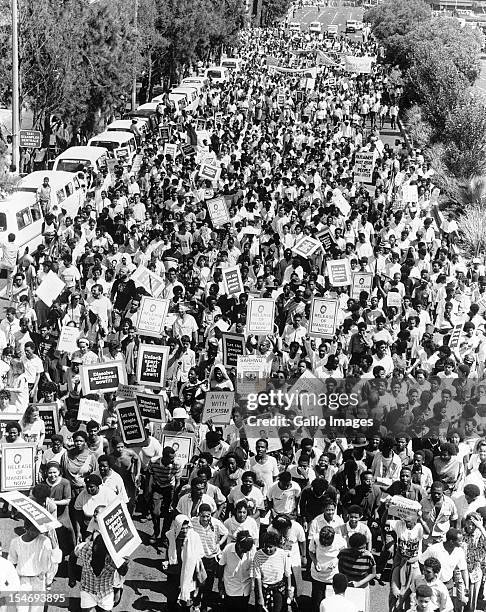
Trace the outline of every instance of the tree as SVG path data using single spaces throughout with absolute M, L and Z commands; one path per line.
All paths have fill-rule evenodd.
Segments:
M 465 254 L 471 258 L 477 256 L 486 250 L 486 207 L 478 201 L 469 204 L 464 213 L 460 215 L 457 222 L 459 233 L 459 245 Z M 477 180 L 484 182 L 484 178 Z M 483 185 L 482 184 L 484 198 L 484 184 Z
M 291 0 L 265 0 L 265 17 L 267 25 L 271 25 L 286 15 L 289 10 L 291 6 L 292 2 Z

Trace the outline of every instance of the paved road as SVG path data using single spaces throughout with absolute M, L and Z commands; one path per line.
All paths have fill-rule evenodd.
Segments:
M 363 16 L 363 9 L 360 7 L 327 7 L 307 6 L 297 10 L 291 20 L 306 25 L 314 21 L 319 21 L 326 27 L 329 25 L 338 25 L 340 31 L 344 31 L 347 20 L 354 20 L 361 21 Z

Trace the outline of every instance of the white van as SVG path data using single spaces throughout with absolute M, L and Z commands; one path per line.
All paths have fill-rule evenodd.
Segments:
M 91 146 L 78 146 L 69 148 L 63 152 L 55 159 L 53 169 L 55 171 L 64 171 L 73 173 L 77 173 L 80 169 L 87 168 L 89 176 L 87 178 L 87 185 L 88 189 L 92 187 L 94 181 L 94 177 L 100 173 L 103 169 L 107 167 L 107 162 L 108 152 L 106 148 Z
M 88 147 L 97 147 L 107 149 L 110 157 L 113 157 L 120 162 L 131 166 L 137 150 L 137 145 L 134 133 L 132 132 L 121 132 L 107 131 L 91 138 L 88 142 Z
M 170 92 L 168 95 L 168 100 L 174 104 L 176 111 L 180 113 L 185 110 L 188 104 L 188 99 L 186 93 L 176 93 Z
M 199 104 L 199 93 L 197 89 L 193 87 L 189 86 L 179 86 L 173 89 L 170 93 L 177 94 L 182 94 L 186 96 L 187 103 L 186 107 L 186 111 L 190 112 L 194 111 L 198 108 Z
M 16 192 L 0 202 L 0 241 L 5 244 L 8 240 L 8 234 L 13 233 L 16 237 L 16 243 L 19 248 L 19 255 L 23 256 L 26 252 L 31 253 L 43 242 L 42 229 L 44 218 L 35 193 L 23 192 Z
M 84 204 L 84 192 L 78 179 L 76 174 L 62 171 L 37 171 L 27 175 L 21 180 L 16 188 L 17 192 L 33 194 L 36 198 L 38 188 L 42 185 L 44 178 L 48 178 L 51 189 L 51 207 L 57 206 L 58 210 L 64 209 L 68 215 L 72 218 L 77 215 L 79 208 Z
M 121 120 L 116 120 L 109 124 L 106 128 L 106 132 L 131 132 L 132 119 L 119 119 Z M 135 125 L 138 130 L 142 136 L 146 135 L 150 131 L 149 123 L 148 119 L 139 118 L 135 118 L 136 122 Z
M 322 32 L 322 24 L 319 22 L 311 22 L 309 26 L 309 32 L 320 35 Z
M 214 82 L 218 83 L 222 83 L 228 80 L 229 76 L 229 70 L 222 66 L 212 66 L 214 67 L 207 68 L 204 73 L 204 76 L 210 79 Z
M 187 77 L 182 80 L 179 87 L 195 87 L 198 91 L 202 92 L 206 92 L 208 89 L 208 79 L 204 77 L 198 76 L 191 77 Z
M 227 58 L 229 57 L 222 59 L 221 64 L 221 66 L 227 68 L 232 71 L 239 72 L 241 69 L 241 59 L 233 58 Z

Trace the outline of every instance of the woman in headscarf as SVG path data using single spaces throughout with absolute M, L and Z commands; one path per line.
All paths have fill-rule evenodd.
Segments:
M 191 519 L 187 515 L 180 514 L 175 517 L 170 530 L 166 533 L 169 544 L 168 549 L 168 561 L 165 567 L 170 588 L 167 598 L 169 610 L 174 611 L 191 606 L 200 584 L 204 582 L 206 575 L 202 561 L 204 554 L 203 546 L 199 536 L 192 527 Z
M 234 391 L 234 387 L 232 381 L 230 380 L 225 367 L 220 364 L 214 366 L 209 377 L 210 391 Z

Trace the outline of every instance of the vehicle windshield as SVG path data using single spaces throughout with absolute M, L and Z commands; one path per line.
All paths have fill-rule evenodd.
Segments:
M 91 165 L 89 161 L 85 160 L 73 159 L 63 159 L 58 161 L 57 168 L 58 171 L 64 171 L 72 173 L 75 173 L 83 169 L 87 166 Z
M 117 142 L 113 142 L 102 140 L 104 141 L 91 141 L 90 146 L 102 147 L 109 150 L 111 153 L 121 145 Z
M 209 70 L 208 72 L 208 76 L 212 78 L 221 78 L 221 71 L 213 70 Z

